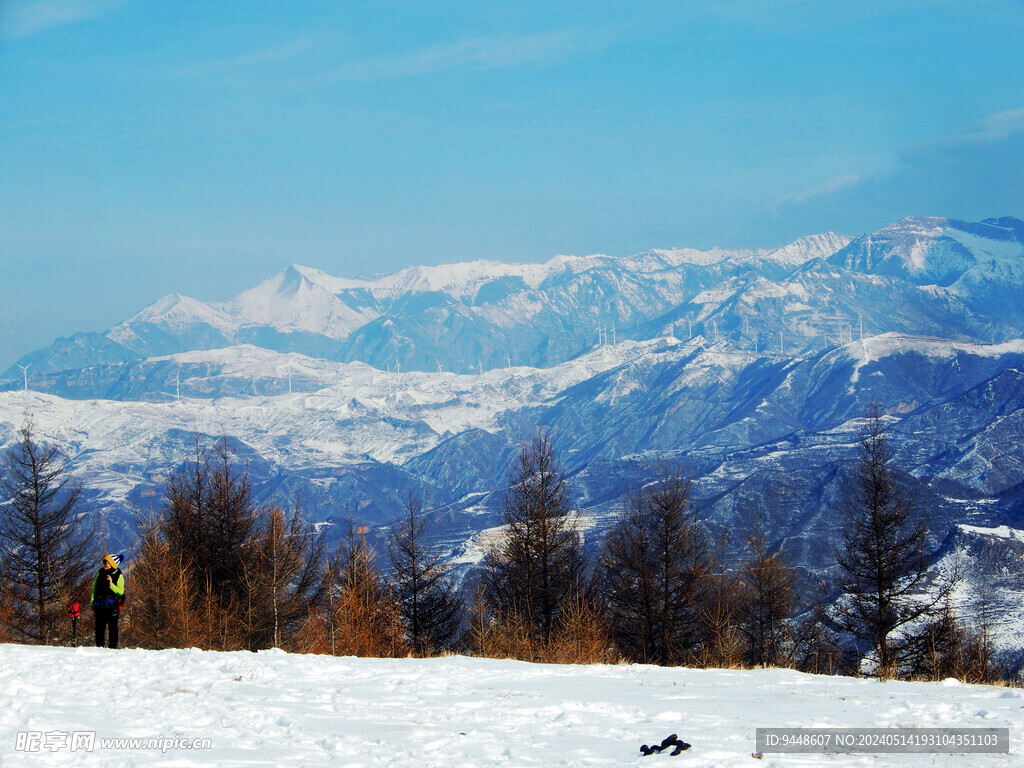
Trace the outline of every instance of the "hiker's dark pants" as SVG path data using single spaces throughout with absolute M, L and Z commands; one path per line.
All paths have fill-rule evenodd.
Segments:
M 105 631 L 108 636 L 110 648 L 117 648 L 118 642 L 118 625 L 119 611 L 117 607 L 94 606 L 95 620 L 95 643 L 97 647 L 103 647 L 104 643 Z

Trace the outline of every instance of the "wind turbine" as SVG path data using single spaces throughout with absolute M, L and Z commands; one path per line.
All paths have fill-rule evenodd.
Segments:
M 19 365 L 17 366 L 23 370 L 24 380 L 24 387 L 25 391 L 28 391 L 27 372 L 28 368 L 31 367 L 31 363 L 25 366 Z

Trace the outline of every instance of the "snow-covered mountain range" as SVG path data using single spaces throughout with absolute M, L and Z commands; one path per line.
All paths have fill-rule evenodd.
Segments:
M 646 324 L 727 278 L 750 273 L 778 278 L 807 261 L 827 256 L 849 242 L 849 238 L 831 234 L 805 238 L 778 250 L 652 250 L 628 258 L 559 256 L 544 264 L 505 264 L 481 261 L 432 267 L 413 267 L 373 280 L 347 280 L 296 264 L 225 303 L 209 304 L 176 294 L 165 297 L 103 334 L 78 334 L 19 360 L 42 374 L 182 352 L 248 343 L 282 352 L 294 351 L 327 359 L 365 362 L 380 368 L 467 372 L 512 364 L 546 366 L 572 358 L 604 338 L 653 338 Z M 14 365 L 4 376 L 15 380 L 21 369 Z
M 661 459 L 679 460 L 695 480 L 695 497 L 708 526 L 734 531 L 737 547 L 748 522 L 761 516 L 774 543 L 809 575 L 826 568 L 865 410 L 875 401 L 885 415 L 897 469 L 928 515 L 937 559 L 1000 550 L 1004 594 L 1024 596 L 1024 554 L 1015 538 L 978 531 L 1024 530 L 1024 222 L 1009 218 L 970 223 L 933 219 L 908 219 L 854 239 L 832 234 L 804 238 L 779 250 L 652 250 L 629 257 L 558 257 L 544 264 L 471 263 L 411 268 L 375 279 L 349 280 L 297 265 L 216 306 L 175 295 L 162 299 L 104 334 L 80 334 L 22 358 L 33 365 L 27 393 L 19 367 L 7 372 L 0 394 L 0 445 L 8 444 L 28 417 L 40 436 L 61 441 L 109 537 L 130 543 L 132 507 L 159 508 L 165 477 L 194 451 L 195 434 L 208 443 L 225 434 L 248 465 L 261 499 L 302 497 L 306 516 L 326 523 L 355 518 L 379 530 L 394 520 L 410 488 L 424 498 L 437 524 L 435 531 L 459 563 L 472 563 L 499 518 L 501 489 L 518 446 L 540 426 L 551 431 L 585 521 L 588 540 L 597 541 L 630 490 L 652 478 Z
M 550 366 L 572 358 L 600 343 L 674 335 L 685 339 L 698 334 L 754 350 L 772 347 L 797 354 L 888 331 L 987 342 L 1024 336 L 1024 305 L 1015 294 L 1024 278 L 1024 223 L 1014 219 L 992 219 L 977 224 L 933 219 L 907 219 L 854 240 L 832 233 L 807 237 L 779 249 L 650 250 L 624 259 L 605 256 L 557 257 L 544 264 L 503 264 L 483 261 L 407 269 L 368 281 L 339 278 L 297 264 L 229 301 L 212 305 L 175 294 L 165 297 L 103 334 L 78 334 L 22 358 L 37 376 L 194 350 L 245 344 L 332 360 L 365 362 L 381 369 L 470 372 L 511 365 Z M 14 387 L 21 370 L 14 365 L 3 376 Z

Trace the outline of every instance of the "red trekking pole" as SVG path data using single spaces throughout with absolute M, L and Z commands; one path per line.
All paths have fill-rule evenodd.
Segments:
M 73 639 L 73 646 L 77 648 L 77 621 L 80 616 L 80 603 L 76 602 L 70 603 L 69 612 L 69 617 L 71 618 Z

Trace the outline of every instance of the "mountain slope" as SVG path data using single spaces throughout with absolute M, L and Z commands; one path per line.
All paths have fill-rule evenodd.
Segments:
M 1013 458 L 1013 441 L 1024 419 L 1024 342 L 979 345 L 889 334 L 807 357 L 764 356 L 699 339 L 622 342 L 548 369 L 516 367 L 472 375 L 382 372 L 362 363 L 339 363 L 247 347 L 177 355 L 124 366 L 124 377 L 135 381 L 137 396 L 158 395 L 161 402 L 63 399 L 33 392 L 0 392 L 0 445 L 10 443 L 27 412 L 41 437 L 63 443 L 73 469 L 92 491 L 94 504 L 122 511 L 127 522 L 129 502 L 162 493 L 161 478 L 193 451 L 189 434 L 232 436 L 260 478 L 277 478 L 260 493 L 279 493 L 282 485 L 315 499 L 321 514 L 336 520 L 357 501 L 370 524 L 386 524 L 403 489 L 420 488 L 447 515 L 474 514 L 474 495 L 499 493 L 519 443 L 539 425 L 551 429 L 584 507 L 600 518 L 649 472 L 659 456 L 684 461 L 712 520 L 726 526 L 735 523 L 737 495 L 766 484 L 795 483 L 789 508 L 779 511 L 793 546 L 809 557 L 824 498 L 839 492 L 835 473 L 852 460 L 861 418 L 869 402 L 880 401 L 889 417 L 894 452 L 907 478 L 928 477 L 935 495 L 932 513 L 939 538 L 956 522 L 1004 525 L 1019 513 L 999 499 L 1024 481 L 1024 460 Z M 366 482 L 383 471 L 393 476 L 382 488 L 366 488 Z M 358 489 L 338 483 L 339 474 L 362 480 Z M 616 480 L 602 492 L 610 466 Z M 806 562 L 823 562 L 821 552 Z

